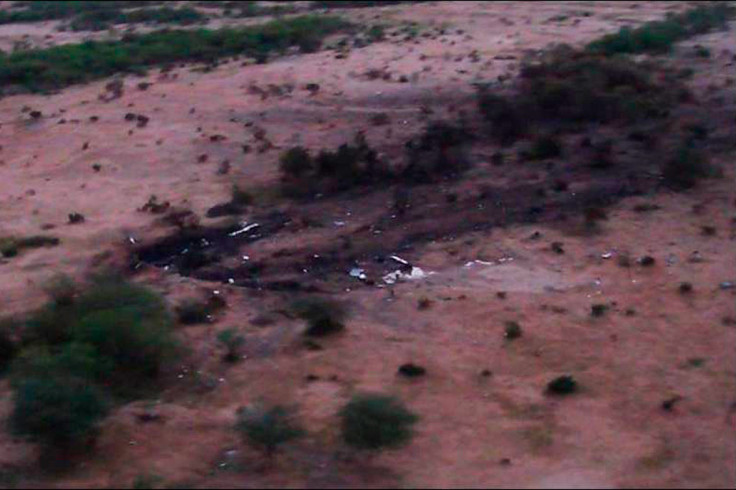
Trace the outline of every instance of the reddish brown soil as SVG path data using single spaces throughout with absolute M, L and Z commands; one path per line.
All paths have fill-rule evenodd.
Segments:
M 371 145 L 396 162 L 404 157 L 403 144 L 430 120 L 420 106 L 433 109 L 432 119 L 455 118 L 462 109 L 474 118 L 474 82 L 514 73 L 523 54 L 555 42 L 581 44 L 624 24 L 645 22 L 688 7 L 688 3 L 630 2 L 515 3 L 433 2 L 425 4 L 339 12 L 355 20 L 414 21 L 425 27 L 447 23 L 446 36 L 376 43 L 336 60 L 334 51 L 284 57 L 264 65 L 225 64 L 206 74 L 179 67 L 176 80 L 151 72 L 149 90 L 137 90 L 138 78 L 126 78 L 123 98 L 108 102 L 97 100 L 107 80 L 45 96 L 21 95 L 0 99 L 0 236 L 44 233 L 62 238 L 58 247 L 26 251 L 14 259 L 0 259 L 1 315 L 21 315 L 44 302 L 41 285 L 59 271 L 80 279 L 100 265 L 128 266 L 133 250 L 177 232 L 158 216 L 137 211 L 154 194 L 178 209 L 191 209 L 207 227 L 232 221 L 204 218 L 209 207 L 227 200 L 233 181 L 254 193 L 256 205 L 238 219 L 251 222 L 276 209 L 290 218 L 290 224 L 238 249 L 218 267 L 235 270 L 244 261 L 266 265 L 266 280 L 295 280 L 333 294 L 352 308 L 346 332 L 312 352 L 301 345 L 302 324 L 277 312 L 295 294 L 181 276 L 144 264 L 133 277 L 163 293 L 171 304 L 218 289 L 229 304 L 214 324 L 180 328 L 178 333 L 191 352 L 167 373 L 167 389 L 153 402 L 140 401 L 119 408 L 105 421 L 95 452 L 66 475 L 45 475 L 35 470 L 37 448 L 0 431 L 0 466 L 23 487 L 129 487 L 140 475 L 155 474 L 166 487 L 522 487 L 526 488 L 701 487 L 733 488 L 736 484 L 736 290 L 719 288 L 723 281 L 735 281 L 736 195 L 734 153 L 720 151 L 713 157 L 725 174 L 683 194 L 645 185 L 645 195 L 617 200 L 597 234 L 583 234 L 572 193 L 592 188 L 613 193 L 617 179 L 587 172 L 536 221 L 483 211 L 478 195 L 481 183 L 521 210 L 547 175 L 531 165 L 494 167 L 487 161 L 493 148 L 473 145 L 471 156 L 477 165 L 460 181 L 412 188 L 413 209 L 404 217 L 392 218 L 393 189 L 359 190 L 300 204 L 277 196 L 277 162 L 280 151 L 298 143 L 312 149 L 335 148 L 363 128 Z M 350 454 L 340 443 L 336 412 L 357 389 L 395 394 L 422 418 L 409 446 L 370 458 Z M 710 134 L 715 146 L 723 148 L 733 135 L 733 68 L 734 28 L 679 44 L 670 63 L 697 71 L 689 83 L 702 105 L 690 109 L 694 117 L 725 118 Z M 289 446 L 270 469 L 233 432 L 236 408 L 261 400 L 296 405 L 309 436 Z M 425 279 L 382 288 L 381 275 L 392 268 L 368 257 L 395 252 L 431 274 Z M 215 334 L 231 325 L 246 335 L 245 359 L 233 366 L 223 365 Z M 582 386 L 579 394 L 558 400 L 544 395 L 546 382 L 561 374 L 572 373 Z M 397 366 L 410 361 L 427 368 L 427 376 L 410 382 L 396 376 Z M 248 91 L 248 86 L 295 85 L 292 94 L 263 98 Z M 42 25 L 0 27 L 2 42 L 25 32 L 47 32 Z M 505 321 L 519 321 L 525 335 L 512 343 L 502 338 Z M 347 275 L 355 257 L 376 285 L 370 287 Z M 162 420 L 142 425 L 135 416 L 153 403 Z M 275 148 L 259 154 L 255 128 L 263 128 Z M 393 81 L 367 80 L 362 74 L 371 68 L 389 70 Z M 145 129 L 123 119 L 128 111 L 151 117 Z M 711 59 L 696 59 L 689 54 L 696 43 L 711 49 Z M 374 127 L 369 118 L 380 111 L 389 114 L 391 125 Z M 10 389 L 3 383 L 0 417 L 10 411 Z M 592 318 L 589 308 L 598 302 L 611 305 L 604 317 Z M 662 411 L 661 403 L 676 394 L 684 397 L 671 412 Z M 43 119 L 29 123 L 24 105 L 43 111 Z M 68 225 L 66 216 L 74 211 L 86 215 L 84 224 Z M 640 267 L 634 260 L 649 254 L 657 260 L 653 268 Z M 338 255 L 323 270 L 313 254 L 328 257 L 331 250 Z M 352 236 L 354 252 L 343 252 L 339 235 Z M 649 213 L 633 212 L 634 205 L 647 203 L 662 207 Z M 227 158 L 233 166 L 229 175 L 217 175 L 218 165 Z M 683 295 L 676 290 L 682 281 L 693 283 L 693 294 Z M 263 327 L 250 322 L 263 314 L 275 319 Z M 322 90 L 312 97 L 302 86 L 318 82 Z M 549 250 L 554 241 L 563 242 L 564 255 Z M 632 257 L 632 267 L 618 266 L 620 255 Z M 482 60 L 474 64 L 466 55 L 477 48 Z M 416 308 L 422 297 L 432 301 L 429 310 Z M 716 227 L 716 236 L 704 236 L 703 225 Z M 458 194 L 457 203 L 447 203 L 447 192 Z M 214 133 L 228 137 L 222 142 L 209 141 Z M 567 20 L 547 21 L 563 13 Z

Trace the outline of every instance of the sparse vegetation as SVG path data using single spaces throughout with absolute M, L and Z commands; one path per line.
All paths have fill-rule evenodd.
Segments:
M 312 50 L 315 43 L 324 37 L 347 27 L 347 23 L 339 18 L 320 16 L 301 16 L 238 29 L 200 30 L 165 30 L 139 35 L 127 35 L 119 41 L 90 41 L 79 44 L 69 44 L 43 49 L 35 49 L 8 54 L 0 53 L 0 87 L 19 85 L 33 91 L 56 89 L 76 83 L 81 83 L 123 72 L 139 72 L 148 67 L 158 64 L 178 62 L 212 62 L 219 58 L 236 55 L 256 56 L 281 51 L 295 45 Z
M 341 411 L 343 440 L 350 446 L 360 449 L 377 451 L 382 449 L 397 447 L 407 443 L 413 435 L 412 426 L 419 420 L 417 416 L 411 412 L 397 399 L 387 396 L 371 394 L 355 395 L 351 400 Z
M 502 144 L 508 145 L 525 136 L 536 126 L 545 132 L 552 123 L 558 131 L 577 128 L 583 122 L 611 123 L 616 121 L 633 122 L 664 117 L 677 100 L 679 86 L 673 79 L 663 83 L 654 77 L 654 71 L 646 65 L 619 58 L 608 58 L 591 52 L 579 51 L 565 45 L 561 45 L 549 50 L 538 60 L 526 62 L 522 65 L 517 92 L 507 95 L 494 94 L 486 87 L 480 88 L 478 100 L 480 112 L 489 124 L 492 137 Z M 562 150 L 549 136 L 538 139 L 535 147 L 540 158 L 558 154 Z
M 280 158 L 280 168 L 285 193 L 294 196 L 303 196 L 320 192 L 334 192 L 343 191 L 356 186 L 392 182 L 415 183 L 428 182 L 436 179 L 457 176 L 470 167 L 470 162 L 465 156 L 462 145 L 472 137 L 465 129 L 445 122 L 433 122 L 416 138 L 407 142 L 407 165 L 402 168 L 389 168 L 387 163 L 378 158 L 378 153 L 369 146 L 362 133 L 358 133 L 353 144 L 343 144 L 334 151 L 323 150 L 314 158 L 303 147 L 295 147 L 286 151 Z
M 133 8 L 152 5 L 162 2 L 146 1 L 97 1 L 93 0 L 57 1 L 33 0 L 35 1 L 19 1 L 14 3 L 13 9 L 0 11 L 0 24 L 36 22 L 50 20 L 68 19 L 84 13 L 108 11 L 119 11 L 126 8 Z
M 39 248 L 49 246 L 57 246 L 60 242 L 59 238 L 38 235 L 18 238 L 10 237 L 0 238 L 0 255 L 7 258 L 14 257 L 18 255 L 22 250 L 26 249 Z
M 283 444 L 302 437 L 305 432 L 293 421 L 293 417 L 289 410 L 281 406 L 275 406 L 267 409 L 262 407 L 248 408 L 242 408 L 238 410 L 238 420 L 236 428 L 246 442 L 262 451 L 267 458 L 272 458 Z
M 69 28 L 74 31 L 98 31 L 107 29 L 114 25 L 121 24 L 149 23 L 156 24 L 174 24 L 189 25 L 204 21 L 206 17 L 196 10 L 188 7 L 178 8 L 163 7 L 161 8 L 147 8 L 135 10 L 129 12 L 111 9 L 85 11 L 76 16 L 69 24 Z
M 736 11 L 733 6 L 726 2 L 713 2 L 701 5 L 680 14 L 668 14 L 667 19 L 647 23 L 637 28 L 633 29 L 627 27 L 620 29 L 618 33 L 605 36 L 588 44 L 587 50 L 609 56 L 616 54 L 652 53 L 656 54 L 670 52 L 674 43 L 690 37 L 726 27 L 728 21 Z

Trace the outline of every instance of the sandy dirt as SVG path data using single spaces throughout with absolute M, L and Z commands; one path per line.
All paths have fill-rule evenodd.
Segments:
M 168 384 L 160 399 L 121 406 L 104 423 L 96 452 L 68 474 L 48 476 L 34 470 L 37 448 L 0 431 L 0 465 L 22 488 L 129 487 L 139 475 L 158 474 L 161 486 L 206 488 L 467 487 L 534 488 L 735 487 L 736 476 L 736 290 L 718 286 L 736 279 L 736 171 L 733 154 L 716 156 L 725 176 L 685 193 L 661 192 L 623 199 L 610 208 L 600 234 L 579 234 L 574 220 L 520 224 L 452 233 L 395 251 L 430 275 L 386 288 L 378 275 L 383 269 L 364 265 L 378 285 L 372 288 L 348 276 L 349 267 L 319 284 L 351 307 L 347 331 L 313 352 L 302 347 L 300 323 L 275 314 L 290 294 L 180 276 L 145 264 L 134 277 L 164 294 L 173 306 L 184 298 L 220 291 L 229 305 L 213 324 L 179 328 L 178 333 L 192 352 L 168 373 Z M 438 119 L 474 109 L 474 83 L 514 73 L 523 54 L 559 42 L 582 44 L 623 25 L 643 23 L 689 7 L 679 2 L 431 2 L 417 5 L 338 11 L 355 21 L 417 22 L 422 30 L 414 41 L 392 39 L 351 51 L 347 59 L 336 59 L 334 51 L 281 57 L 261 66 L 228 61 L 207 74 L 180 67 L 169 73 L 126 78 L 123 98 L 106 102 L 98 99 L 108 80 L 68 88 L 53 96 L 21 95 L 0 98 L 0 236 L 46 234 L 60 237 L 61 244 L 0 260 L 1 316 L 22 315 L 44 302 L 41 285 L 57 272 L 81 278 L 100 265 L 125 266 L 134 247 L 174 233 L 158 216 L 139 211 L 151 195 L 196 214 L 204 225 L 226 222 L 204 218 L 209 207 L 227 200 L 233 181 L 253 192 L 257 204 L 241 220 L 275 209 L 297 218 L 282 232 L 242 247 L 250 261 L 279 263 L 273 252 L 283 250 L 303 255 L 328 248 L 334 234 L 390 219 L 391 192 L 355 193 L 302 205 L 274 197 L 279 153 L 297 143 L 311 149 L 334 148 L 362 129 L 371 145 L 391 159 L 402 159 L 404 142 L 428 121 L 423 105 Z M 411 445 L 370 458 L 353 455 L 340 445 L 337 412 L 357 389 L 395 394 L 422 418 Z M 262 400 L 296 406 L 310 436 L 289 446 L 269 471 L 263 471 L 260 456 L 241 442 L 233 430 L 236 408 Z M 674 57 L 695 67 L 694 91 L 707 95 L 707 85 L 723 86 L 733 70 L 736 24 L 729 31 L 709 34 L 679 45 Z M 246 335 L 245 359 L 232 366 L 223 364 L 215 333 L 231 325 Z M 490 178 L 502 185 L 519 177 L 481 162 L 467 179 L 452 187 L 461 197 L 476 192 L 474 179 Z M 547 381 L 566 372 L 574 375 L 582 388 L 577 395 L 558 399 L 543 394 Z M 0 44 L 28 34 L 38 40 L 53 30 L 53 22 L 0 27 Z M 407 361 L 426 367 L 427 375 L 414 381 L 397 377 L 397 367 Z M 525 335 L 512 343 L 502 337 L 505 321 L 518 321 Z M 248 87 L 293 86 L 293 92 L 263 97 Z M 685 53 L 698 43 L 715 53 L 709 60 L 692 60 Z M 153 405 L 163 419 L 142 425 L 135 415 Z M 151 117 L 144 129 L 123 118 L 128 111 Z M 263 128 L 273 147 L 260 153 L 255 128 Z M 10 412 L 10 389 L 3 381 L 0 417 Z M 391 72 L 391 81 L 368 79 L 364 74 L 372 68 Z M 684 397 L 671 412 L 662 411 L 661 403 L 676 394 Z M 391 124 L 377 127 L 369 122 L 376 113 L 387 113 Z M 601 318 L 590 316 L 592 303 L 611 306 Z M 648 254 L 657 260 L 653 267 L 640 267 L 634 260 Z M 23 106 L 43 111 L 40 121 L 30 121 Z M 727 139 L 735 133 L 732 121 L 714 136 Z M 632 208 L 645 202 L 661 209 L 639 214 Z M 684 280 L 693 284 L 692 295 L 680 295 L 678 287 Z M 276 319 L 265 327 L 250 322 L 263 314 Z M 442 27 L 447 33 L 426 39 L 420 33 Z M 67 224 L 72 212 L 83 213 L 85 223 Z M 321 84 L 316 96 L 302 88 L 307 82 Z M 617 265 L 622 254 L 633 258 L 631 268 Z M 564 255 L 549 251 L 554 241 L 563 242 Z M 733 84 L 720 94 L 735 104 Z M 216 169 L 229 159 L 231 172 L 221 176 Z M 717 228 L 714 237 L 702 234 L 704 224 Z M 422 297 L 432 302 L 426 311 L 416 307 Z M 426 221 L 444 222 L 428 208 Z M 481 59 L 476 64 L 466 55 L 477 49 Z M 135 87 L 140 81 L 153 82 L 145 92 Z M 385 229 L 403 234 L 402 225 L 386 225 Z M 84 34 L 62 33 L 67 43 Z M 433 189 L 421 188 L 431 201 Z

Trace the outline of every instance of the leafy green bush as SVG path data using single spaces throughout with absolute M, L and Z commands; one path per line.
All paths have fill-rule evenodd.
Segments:
M 219 58 L 237 55 L 256 56 L 285 50 L 291 46 L 300 45 L 311 49 L 315 39 L 324 37 L 347 27 L 347 22 L 335 17 L 315 16 L 300 16 L 237 29 L 162 30 L 140 35 L 127 35 L 119 41 L 88 41 L 78 44 L 67 44 L 44 49 L 27 50 L 8 54 L 0 53 L 0 87 L 11 85 L 21 85 L 33 91 L 55 89 L 104 77 L 120 72 L 138 72 L 147 67 L 158 64 L 190 61 L 211 62 Z
M 104 382 L 110 375 L 115 367 L 113 361 L 100 355 L 92 345 L 71 342 L 54 349 L 44 346 L 34 346 L 23 349 L 12 364 L 11 374 L 13 386 L 20 383 L 25 379 L 33 377 L 39 378 L 50 375 L 60 375 L 88 380 L 92 382 Z
M 99 421 L 107 414 L 108 406 L 100 389 L 81 378 L 47 374 L 43 376 L 32 376 L 19 380 L 15 388 L 14 399 L 14 406 L 10 419 L 10 427 L 16 435 L 29 436 L 47 445 L 67 447 L 83 442 L 95 433 Z
M 342 430 L 344 441 L 349 445 L 359 449 L 376 450 L 401 446 L 409 441 L 413 435 L 412 426 L 419 420 L 417 416 L 404 407 L 400 401 L 388 396 L 369 394 L 355 395 L 348 404 L 341 410 L 340 415 L 342 419 Z
M 279 447 L 286 443 L 304 436 L 303 430 L 296 425 L 292 419 L 292 414 L 285 408 L 278 405 L 268 409 L 260 408 L 242 408 L 238 410 L 238 420 L 235 428 L 241 435 L 245 441 L 263 451 L 267 458 L 271 458 L 277 451 Z
M 733 6 L 726 2 L 713 2 L 708 4 L 700 5 L 681 14 L 669 15 L 665 20 L 650 22 L 634 29 L 627 27 L 620 29 L 618 33 L 605 36 L 588 44 L 586 49 L 592 52 L 604 54 L 608 56 L 621 53 L 664 53 L 669 52 L 675 42 L 700 34 L 727 27 L 727 23 L 736 10 Z
M 53 294 L 50 302 L 26 322 L 20 332 L 23 349 L 12 362 L 10 374 L 11 386 L 15 392 L 11 426 L 17 434 L 30 436 L 51 447 L 63 448 L 90 441 L 99 421 L 108 413 L 108 395 L 128 398 L 148 390 L 162 363 L 172 351 L 174 344 L 170 331 L 171 319 L 161 298 L 147 289 L 113 276 L 99 276 L 94 278 L 90 287 L 80 293 L 74 284 L 64 284 L 64 288 L 74 292 L 57 296 Z
M 171 318 L 161 298 L 150 290 L 114 277 L 97 277 L 87 290 L 73 298 L 71 303 L 50 302 L 27 321 L 21 335 L 23 346 L 46 346 L 52 349 L 64 348 L 69 342 L 83 344 L 93 349 L 99 363 L 110 361 L 112 366 L 103 381 L 117 391 L 133 393 L 144 385 L 143 380 L 150 379 L 156 375 L 162 362 L 172 353 L 175 346 L 171 331 Z

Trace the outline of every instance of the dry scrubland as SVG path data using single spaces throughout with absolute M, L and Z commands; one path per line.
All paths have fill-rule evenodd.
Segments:
M 18 488 L 500 487 L 525 488 L 700 487 L 733 488 L 736 483 L 736 185 L 736 24 L 732 3 L 650 2 L 95 2 L 3 2 L 0 6 L 0 401 L 0 486 Z

